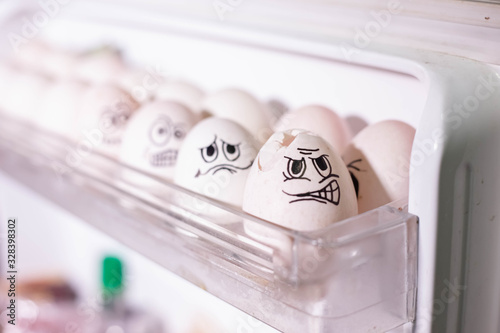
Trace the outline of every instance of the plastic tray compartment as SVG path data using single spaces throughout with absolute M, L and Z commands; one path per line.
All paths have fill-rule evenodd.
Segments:
M 258 219 L 171 184 L 129 168 L 94 152 L 88 161 L 66 173 L 54 172 L 57 165 L 63 165 L 67 147 L 73 144 L 50 134 L 2 116 L 0 120 L 0 168 L 12 177 L 99 229 L 203 289 L 282 331 L 293 332 L 385 332 L 414 320 L 415 309 L 417 242 L 417 217 L 406 212 L 405 200 L 391 204 L 334 224 L 325 229 L 306 233 L 289 230 Z M 273 237 L 263 241 L 251 238 L 245 232 L 245 222 L 260 228 L 267 228 Z M 123 179 L 133 179 L 135 183 L 148 183 L 151 189 L 143 189 Z M 227 224 L 216 224 L 222 218 Z

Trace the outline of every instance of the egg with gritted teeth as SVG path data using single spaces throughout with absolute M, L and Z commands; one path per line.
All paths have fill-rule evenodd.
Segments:
M 168 179 L 172 179 L 173 177 L 179 149 L 188 132 L 195 123 L 195 116 L 189 109 L 184 106 L 174 102 L 164 101 L 155 101 L 146 104 L 139 108 L 129 120 L 126 126 L 122 139 L 122 143 L 120 155 L 120 160 L 124 163 L 152 174 Z
M 275 133 L 262 147 L 248 177 L 244 195 L 243 210 L 262 219 L 293 229 L 301 231 L 310 231 L 325 227 L 335 222 L 357 214 L 357 204 L 355 190 L 349 172 L 337 152 L 322 138 L 310 132 L 295 129 Z M 251 224 L 245 222 L 245 229 L 252 229 Z
M 119 154 L 119 150 L 125 125 L 128 119 L 140 105 L 126 92 L 114 85 L 107 84 L 105 85 L 97 85 L 89 87 L 83 94 L 75 125 L 79 140 L 86 140 L 93 145 L 93 149 L 112 157 L 117 158 Z
M 356 135 L 342 154 L 344 160 L 347 165 L 357 189 L 359 210 L 362 213 L 399 199 L 405 198 L 409 193 L 409 170 L 411 153 L 415 131 L 413 127 L 403 122 L 395 120 L 387 120 L 376 123 L 365 128 Z
M 243 191 L 248 173 L 258 151 L 257 144 L 251 135 L 243 127 L 228 119 L 213 117 L 204 120 L 197 124 L 188 134 L 179 152 L 175 175 L 174 182 L 184 187 L 207 196 L 238 207 L 242 205 Z

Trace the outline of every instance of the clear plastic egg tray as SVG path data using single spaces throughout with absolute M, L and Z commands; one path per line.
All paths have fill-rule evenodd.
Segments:
M 298 232 L 274 225 L 169 183 L 129 168 L 94 151 L 81 163 L 68 167 L 68 149 L 76 144 L 2 114 L 0 118 L 0 169 L 27 186 L 93 226 L 210 293 L 284 332 L 386 332 L 413 321 L 415 311 L 418 218 L 406 211 L 406 200 L 396 202 L 334 224 L 327 228 L 313 232 Z M 272 229 L 281 241 L 274 246 L 252 239 L 244 231 L 244 221 Z M 155 187 L 154 195 L 150 190 L 131 185 L 123 180 L 124 173 Z M 223 216 L 228 224 L 220 225 L 214 216 Z M 206 215 L 201 207 L 206 207 L 211 213 Z

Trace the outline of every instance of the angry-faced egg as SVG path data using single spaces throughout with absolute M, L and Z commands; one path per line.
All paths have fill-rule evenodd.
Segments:
M 338 154 L 326 141 L 313 133 L 302 130 L 288 130 L 273 134 L 261 149 L 247 179 L 244 195 L 243 210 L 255 216 L 282 226 L 301 231 L 310 231 L 325 227 L 335 222 L 357 214 L 357 204 L 355 190 L 347 168 Z M 246 222 L 245 229 L 252 229 L 252 225 Z
M 175 175 L 174 182 L 191 190 L 234 206 L 241 206 L 243 197 L 243 191 L 247 176 L 258 150 L 257 145 L 251 135 L 243 127 L 228 119 L 213 117 L 204 120 L 197 124 L 188 134 L 179 152 Z
M 409 164 L 415 131 L 413 127 L 403 122 L 394 120 L 387 120 L 366 127 L 354 137 L 343 153 L 343 158 L 351 174 L 358 193 L 358 204 L 360 213 L 365 212 L 409 195 Z

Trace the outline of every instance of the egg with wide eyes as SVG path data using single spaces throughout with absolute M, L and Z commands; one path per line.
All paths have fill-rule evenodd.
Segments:
M 338 151 L 341 152 L 347 145 L 351 138 L 351 132 L 346 122 L 332 110 L 323 106 L 317 105 L 308 105 L 287 113 L 281 117 L 275 128 L 276 131 L 281 131 L 289 129 L 303 129 L 314 133 L 322 137 Z
M 403 122 L 394 120 L 387 120 L 366 127 L 355 136 L 343 153 L 343 158 L 352 176 L 353 181 L 357 189 L 358 203 L 360 213 L 365 212 L 396 200 L 406 198 L 409 193 L 409 169 L 411 152 L 415 131 L 413 127 Z
M 349 172 L 337 152 L 322 138 L 310 132 L 302 130 L 289 130 L 282 132 L 278 132 L 271 136 L 261 149 L 248 177 L 244 195 L 243 210 L 260 218 L 285 227 L 301 231 L 308 231 L 320 229 L 340 220 L 350 217 L 357 214 L 357 203 L 355 190 Z M 246 223 L 245 228 L 252 226 Z
M 118 157 L 123 133 L 127 121 L 139 105 L 129 94 L 116 86 L 109 84 L 104 85 L 97 85 L 89 87 L 82 96 L 81 103 L 76 120 L 75 125 L 78 136 L 78 140 L 84 140 L 90 143 L 93 149 L 112 157 Z
M 188 134 L 179 152 L 175 175 L 174 182 L 184 187 L 207 196 L 238 207 L 242 204 L 244 184 L 258 150 L 257 145 L 250 133 L 237 123 L 227 119 L 212 117 L 204 120 L 197 124 Z
M 146 104 L 139 108 L 129 120 L 123 134 L 120 156 L 120 160 L 125 163 L 136 168 L 169 180 L 173 178 L 178 152 L 184 139 L 189 131 L 195 123 L 195 116 L 189 109 L 184 106 L 174 102 L 164 101 L 154 101 Z
M 269 116 L 264 105 L 252 95 L 239 89 L 230 88 L 222 90 L 207 96 L 203 101 L 201 107 L 204 114 L 212 115 L 218 117 L 229 119 L 239 124 L 255 137 L 258 142 L 264 143 L 272 133 Z

